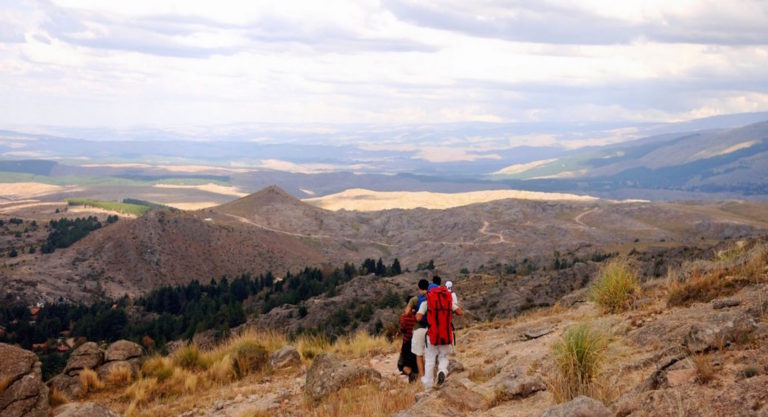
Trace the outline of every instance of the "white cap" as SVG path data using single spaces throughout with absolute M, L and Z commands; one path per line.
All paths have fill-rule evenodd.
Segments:
M 447 281 L 445 284 L 446 288 L 450 290 L 452 290 L 453 283 L 451 282 L 453 281 Z

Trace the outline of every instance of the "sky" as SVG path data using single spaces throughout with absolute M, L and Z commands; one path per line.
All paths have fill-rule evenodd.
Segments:
M 677 121 L 722 114 L 768 110 L 768 1 L 762 0 L 596 0 L 550 1 L 441 0 L 323 1 L 72 0 L 18 1 L 0 0 L 0 129 L 33 125 L 128 127 L 216 126 L 236 123 L 339 124 L 361 123 L 387 126 L 468 122 L 649 121 Z

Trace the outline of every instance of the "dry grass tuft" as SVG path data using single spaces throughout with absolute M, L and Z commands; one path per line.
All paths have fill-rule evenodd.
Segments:
M 639 291 L 639 285 L 636 272 L 629 266 L 625 260 L 618 259 L 610 262 L 602 268 L 599 276 L 592 286 L 590 293 L 590 297 L 604 312 L 611 313 L 621 312 L 627 310 L 630 306 L 634 296 Z
M 159 383 L 171 377 L 173 374 L 175 367 L 172 360 L 168 358 L 159 356 L 156 355 L 146 360 L 142 366 L 142 372 L 145 377 L 156 378 Z
M 10 376 L 3 376 L 0 380 L 0 396 L 2 396 L 7 388 L 8 388 L 13 380 Z
M 124 365 L 120 365 L 122 366 L 117 366 L 111 369 L 109 373 L 104 380 L 105 384 L 109 386 L 119 387 L 127 385 L 131 383 L 133 379 L 133 372 L 130 366 Z
M 65 404 L 69 402 L 69 400 L 65 394 L 54 387 L 51 390 L 49 394 L 49 406 L 54 407 Z
M 196 345 L 187 345 L 175 351 L 172 355 L 173 364 L 188 370 L 197 371 L 206 370 L 210 363 Z
M 557 374 L 549 383 L 551 391 L 555 399 L 559 403 L 568 401 L 580 395 L 584 395 L 601 398 L 601 388 L 597 379 L 603 365 L 608 340 L 586 323 L 580 323 L 568 329 L 552 348 L 553 355 L 557 370 Z
M 152 397 L 156 390 L 158 385 L 158 381 L 157 378 L 151 377 L 136 381 L 123 392 L 123 397 L 131 401 L 134 409 L 139 405 L 147 402 Z
M 225 354 L 222 358 L 212 363 L 208 371 L 208 376 L 212 382 L 223 383 L 228 383 L 234 380 L 236 376 L 236 372 L 233 359 L 229 354 Z
M 419 390 L 418 384 L 402 384 L 384 389 L 380 389 L 378 384 L 371 383 L 356 387 L 345 387 L 335 392 L 318 404 L 309 400 L 305 402 L 300 410 L 299 415 L 315 417 L 326 417 L 347 416 L 370 417 L 388 416 L 412 406 L 416 392 Z
M 701 384 L 707 384 L 714 379 L 716 373 L 713 365 L 711 356 L 706 354 L 699 354 L 691 357 L 691 360 L 694 366 L 696 373 L 696 381 Z
M 732 295 L 745 286 L 768 282 L 765 271 L 768 260 L 768 246 L 759 242 L 750 248 L 739 246 L 718 255 L 717 260 L 706 265 L 694 263 L 687 274 L 680 273 L 668 279 L 667 292 L 667 305 L 672 306 L 685 306 L 697 302 L 708 302 L 716 298 Z
M 385 337 L 381 336 L 372 336 L 365 331 L 361 330 L 350 336 L 338 339 L 329 349 L 342 357 L 350 359 L 371 357 L 382 354 L 392 353 L 397 351 L 398 347 L 396 342 L 390 341 Z
M 330 344 L 325 336 L 319 335 L 302 335 L 297 342 L 297 349 L 305 361 L 311 361 L 316 356 L 323 352 L 328 351 Z
M 97 372 L 87 368 L 80 371 L 79 375 L 79 379 L 82 390 L 82 395 L 84 396 L 90 392 L 94 392 L 103 389 L 105 385 L 99 378 Z

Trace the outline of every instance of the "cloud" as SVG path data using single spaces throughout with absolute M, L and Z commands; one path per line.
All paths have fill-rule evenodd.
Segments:
M 473 36 L 496 38 L 512 41 L 563 44 L 605 44 L 630 43 L 640 39 L 662 42 L 733 45 L 765 45 L 768 41 L 768 4 L 761 2 L 682 1 L 678 2 L 646 1 L 628 1 L 619 3 L 608 1 L 576 1 L 567 3 L 536 0 L 525 0 L 513 2 L 490 0 L 469 3 L 458 0 L 445 2 L 427 2 L 412 0 L 385 0 L 386 7 L 398 17 L 419 25 L 469 34 Z
M 291 0 L 277 2 L 145 0 L 110 2 L 97 0 L 43 0 L 0 4 L 0 127 L 27 125 L 105 126 L 115 128 L 142 125 L 180 129 L 251 122 L 323 125 L 337 134 L 309 133 L 304 138 L 341 143 L 397 142 L 396 125 L 427 126 L 410 132 L 402 139 L 436 147 L 445 141 L 453 123 L 487 122 L 478 138 L 500 149 L 507 138 L 543 134 L 525 123 L 668 121 L 730 112 L 767 110 L 768 78 L 768 3 L 755 1 L 669 0 L 579 0 L 567 3 L 542 0 L 418 1 L 404 0 L 319 2 Z M 451 137 L 457 161 L 494 155 L 496 150 L 466 146 L 473 138 L 459 134 Z M 361 125 L 384 127 L 365 131 L 370 136 L 338 134 Z M 278 132 L 248 131 L 249 138 L 269 138 Z M 201 130 L 206 137 L 218 137 L 216 130 Z

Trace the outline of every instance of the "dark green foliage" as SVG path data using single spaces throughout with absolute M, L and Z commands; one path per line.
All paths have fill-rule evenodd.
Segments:
M 107 223 L 110 224 L 116 223 L 119 219 L 118 215 L 109 215 L 106 220 Z
M 9 224 L 20 225 L 23 223 L 23 220 L 19 218 L 12 218 L 8 220 Z
M 419 263 L 417 266 L 417 271 L 428 270 L 434 270 L 435 268 L 434 262 L 431 258 L 428 262 L 423 263 Z
M 94 230 L 101 228 L 101 224 L 95 216 L 90 216 L 87 218 L 77 218 L 73 220 L 62 218 L 58 221 L 54 220 L 49 221 L 50 232 L 48 237 L 46 243 L 41 246 L 41 253 L 51 253 L 58 248 L 66 248 L 87 235 Z
M 15 248 L 11 248 L 8 254 L 9 257 L 13 258 L 18 256 L 18 253 L 16 249 Z

